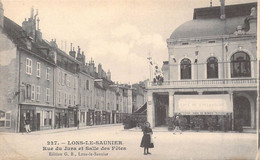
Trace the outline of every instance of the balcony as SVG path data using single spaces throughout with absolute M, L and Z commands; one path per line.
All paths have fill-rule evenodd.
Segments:
M 224 87 L 248 87 L 252 88 L 257 87 L 257 78 L 233 78 L 231 79 L 214 79 L 196 80 L 187 80 L 169 81 L 164 81 L 163 83 L 159 83 L 149 82 L 149 84 L 148 88 L 199 88 Z

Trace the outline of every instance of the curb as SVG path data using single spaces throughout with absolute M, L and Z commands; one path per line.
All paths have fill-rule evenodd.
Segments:
M 43 130 L 39 131 L 34 131 L 28 134 L 30 135 L 35 135 L 48 134 L 57 133 L 73 131 L 82 130 L 86 129 L 99 128 L 115 126 L 122 126 L 123 128 L 123 124 L 121 123 L 117 124 L 111 124 L 101 125 L 85 126 L 78 127 L 80 128 L 78 130 L 77 127 L 66 128 L 56 129 Z M 27 134 L 26 132 L 11 133 L 9 132 L 0 132 L 0 136 L 3 135 L 14 135 L 21 134 L 19 135 Z

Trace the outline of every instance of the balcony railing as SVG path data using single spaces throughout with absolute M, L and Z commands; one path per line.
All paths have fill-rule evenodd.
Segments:
M 244 86 L 256 86 L 257 82 L 257 79 L 255 78 L 234 78 L 230 79 L 215 79 L 197 80 L 185 80 L 171 81 L 157 82 L 159 83 L 150 82 L 150 85 L 148 86 L 165 86 L 180 87 L 185 87 L 183 86 L 192 87 L 200 86 L 198 87 L 205 86 L 235 86 L 239 85 Z

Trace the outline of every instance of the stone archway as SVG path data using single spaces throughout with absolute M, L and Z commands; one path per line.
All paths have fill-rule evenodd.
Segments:
M 242 120 L 243 122 L 243 126 L 246 127 L 251 127 L 251 122 L 252 124 L 251 119 L 252 121 L 251 116 L 251 106 L 250 102 L 246 97 L 242 96 L 239 96 L 234 99 L 234 114 L 235 126 L 238 125 L 237 122 Z

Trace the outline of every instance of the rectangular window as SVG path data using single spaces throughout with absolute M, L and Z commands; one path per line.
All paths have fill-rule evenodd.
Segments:
M 64 93 L 64 102 L 66 106 L 67 104 L 67 93 Z
M 61 93 L 62 92 L 58 91 L 58 104 L 61 104 Z
M 73 86 L 74 84 L 74 89 L 76 89 L 77 80 L 75 76 L 74 78 L 74 82 Z
M 46 79 L 49 80 L 50 80 L 50 69 L 51 68 L 47 67 L 46 72 Z
M 87 97 L 83 96 L 83 103 L 84 107 L 86 105 L 85 98 Z
M 41 66 L 40 62 L 37 62 L 37 67 L 36 76 L 39 77 L 40 77 L 41 70 Z
M 32 84 L 31 87 L 31 100 L 35 100 L 35 85 Z
M 40 101 L 40 86 L 36 86 L 36 100 L 39 101 Z
M 30 75 L 32 75 L 32 60 L 30 58 L 26 58 L 26 73 Z
M 71 94 L 69 94 L 69 105 L 71 105 Z
M 61 84 L 64 85 L 64 75 L 61 71 Z
M 0 128 L 11 128 L 11 111 L 5 112 L 0 110 Z
M 67 78 L 67 86 L 70 87 L 70 75 L 68 75 Z
M 64 73 L 64 80 L 63 84 L 67 85 L 67 75 L 68 74 Z
M 74 94 L 74 102 L 73 103 L 75 107 L 76 104 L 76 96 Z
M 86 80 L 86 89 L 89 90 L 89 80 Z
M 61 84 L 62 82 L 62 80 L 61 71 L 58 71 L 58 83 Z
M 31 86 L 32 85 L 28 84 L 26 86 L 26 99 L 31 99 Z
M 46 88 L 46 102 L 50 102 L 50 88 Z

